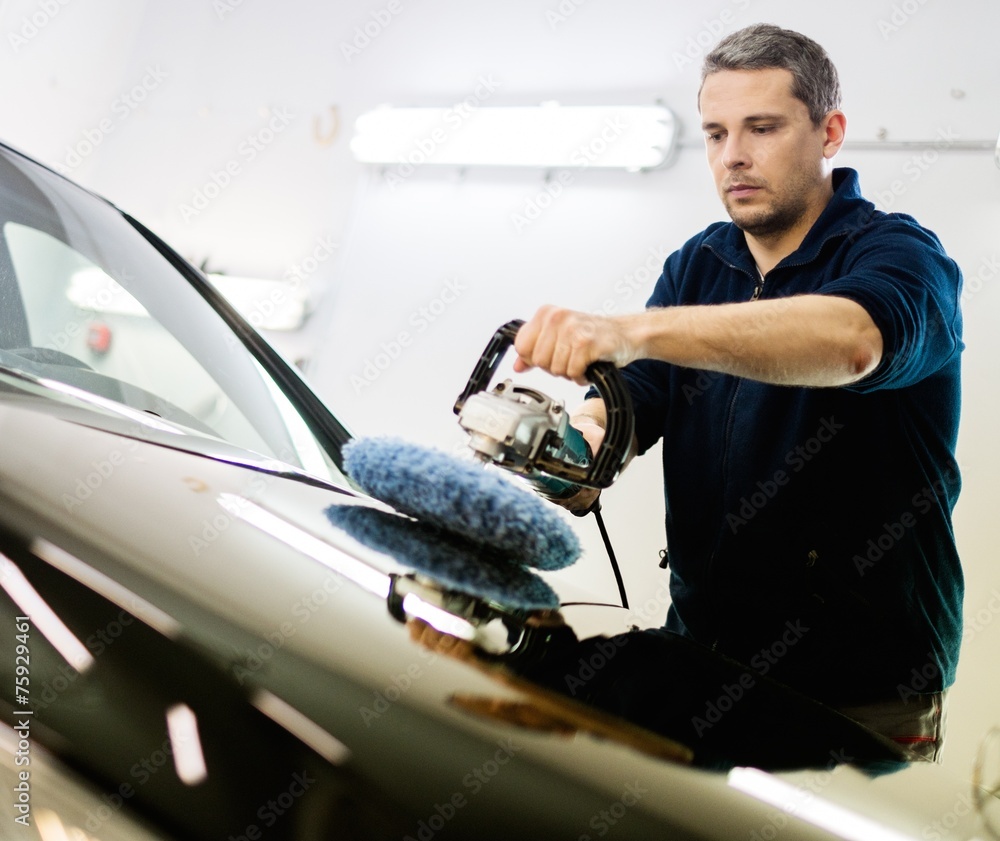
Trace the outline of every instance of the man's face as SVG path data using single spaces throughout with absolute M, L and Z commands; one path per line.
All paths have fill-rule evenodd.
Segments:
M 807 217 L 810 225 L 828 199 L 824 149 L 825 128 L 812 125 L 806 104 L 791 95 L 792 74 L 784 68 L 747 71 L 719 71 L 706 78 L 700 96 L 700 108 L 709 164 L 720 196 L 732 220 L 748 234 L 761 239 L 778 236 L 793 229 Z

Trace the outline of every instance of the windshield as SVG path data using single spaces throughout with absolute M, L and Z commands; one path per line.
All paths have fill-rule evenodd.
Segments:
M 262 363 L 244 345 L 217 311 L 114 207 L 39 166 L 0 147 L 0 367 L 26 383 L 27 392 L 38 396 L 40 385 L 50 400 L 88 406 L 96 418 L 120 413 L 150 422 L 131 426 L 153 441 L 169 432 L 171 445 L 204 453 L 246 451 L 344 485 L 333 456 L 318 440 L 313 429 Z

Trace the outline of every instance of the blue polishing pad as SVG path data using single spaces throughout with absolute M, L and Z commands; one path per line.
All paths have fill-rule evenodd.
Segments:
M 520 564 L 457 536 L 388 512 L 352 505 L 332 505 L 325 512 L 331 523 L 365 545 L 391 556 L 402 564 L 429 576 L 445 587 L 478 597 L 492 600 L 509 608 L 531 610 L 559 608 L 559 597 L 544 580 Z
M 581 549 L 577 536 L 548 501 L 479 465 L 461 460 L 445 452 L 389 437 L 352 439 L 343 448 L 345 470 L 366 493 L 413 517 L 509 555 L 519 563 L 545 570 L 556 570 L 569 566 L 578 559 Z

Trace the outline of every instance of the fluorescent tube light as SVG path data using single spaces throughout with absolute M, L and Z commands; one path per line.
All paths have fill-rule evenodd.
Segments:
M 244 497 L 224 492 L 217 496 L 217 503 L 231 515 L 246 522 L 307 556 L 379 597 L 384 599 L 388 597 L 390 590 L 390 580 L 388 575 L 349 555 L 345 552 L 305 531 L 287 520 L 272 513 Z
M 31 551 L 41 559 L 113 602 L 118 606 L 169 638 L 176 639 L 181 629 L 180 623 L 164 612 L 108 576 L 88 565 L 60 547 L 41 538 L 36 538 L 31 544 Z
M 176 773 L 181 781 L 189 786 L 196 786 L 207 779 L 207 768 L 200 740 L 197 718 L 192 709 L 185 704 L 179 703 L 170 707 L 166 713 L 167 726 Z
M 96 266 L 77 269 L 71 276 L 69 286 L 66 292 L 67 298 L 78 308 L 98 313 L 142 317 L 148 317 L 148 312 L 132 295 L 113 278 Z
M 914 837 L 879 823 L 756 768 L 736 767 L 729 772 L 727 780 L 728 785 L 847 841 L 915 841 Z
M 405 614 L 409 617 L 414 617 L 422 620 L 444 634 L 460 639 L 472 641 L 475 637 L 475 627 L 472 623 L 422 599 L 414 593 L 408 593 L 403 597 L 402 607 Z
M 678 128 L 672 112 L 663 106 L 564 106 L 549 104 L 532 107 L 481 107 L 469 109 L 382 106 L 359 117 L 350 148 L 360 162 L 416 166 L 424 164 L 469 166 L 490 165 L 547 168 L 617 168 L 635 171 L 659 167 L 671 156 Z
M 56 612 L 43 598 L 14 563 L 4 555 L 0 554 L 0 585 L 24 613 L 30 618 L 35 630 L 42 634 L 69 665 L 82 675 L 95 664 L 94 658 L 86 647 L 63 622 Z
M 343 765 L 351 758 L 351 751 L 339 740 L 284 700 L 264 689 L 256 689 L 251 702 L 257 709 L 308 745 L 333 764 Z

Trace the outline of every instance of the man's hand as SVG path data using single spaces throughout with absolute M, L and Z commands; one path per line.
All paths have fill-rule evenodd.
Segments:
M 420 619 L 408 618 L 406 624 L 411 639 L 433 653 L 447 656 L 460 660 L 468 661 L 477 659 L 476 647 L 473 643 L 440 631 Z
M 593 415 L 579 413 L 571 417 L 571 425 L 580 432 L 589 446 L 592 454 L 596 454 L 601 447 L 605 434 L 605 426 Z M 555 501 L 572 512 L 581 514 L 589 511 L 600 495 L 600 489 L 583 487 L 577 494 L 567 499 Z M 587 401 L 593 403 L 601 401 Z M 603 412 L 603 403 L 601 410 Z
M 421 645 L 429 651 L 463 661 L 479 661 L 480 648 L 476 643 L 462 639 L 438 630 L 421 619 L 408 617 L 406 623 L 411 640 Z M 566 625 L 565 619 L 558 609 L 539 609 L 531 612 L 523 620 L 527 627 L 556 627 Z
M 586 369 L 592 362 L 606 360 L 621 368 L 641 355 L 626 332 L 624 320 L 592 315 L 545 305 L 519 329 L 514 345 L 518 357 L 514 365 L 515 371 L 522 372 L 537 366 L 555 375 L 572 380 L 582 385 L 586 383 Z

